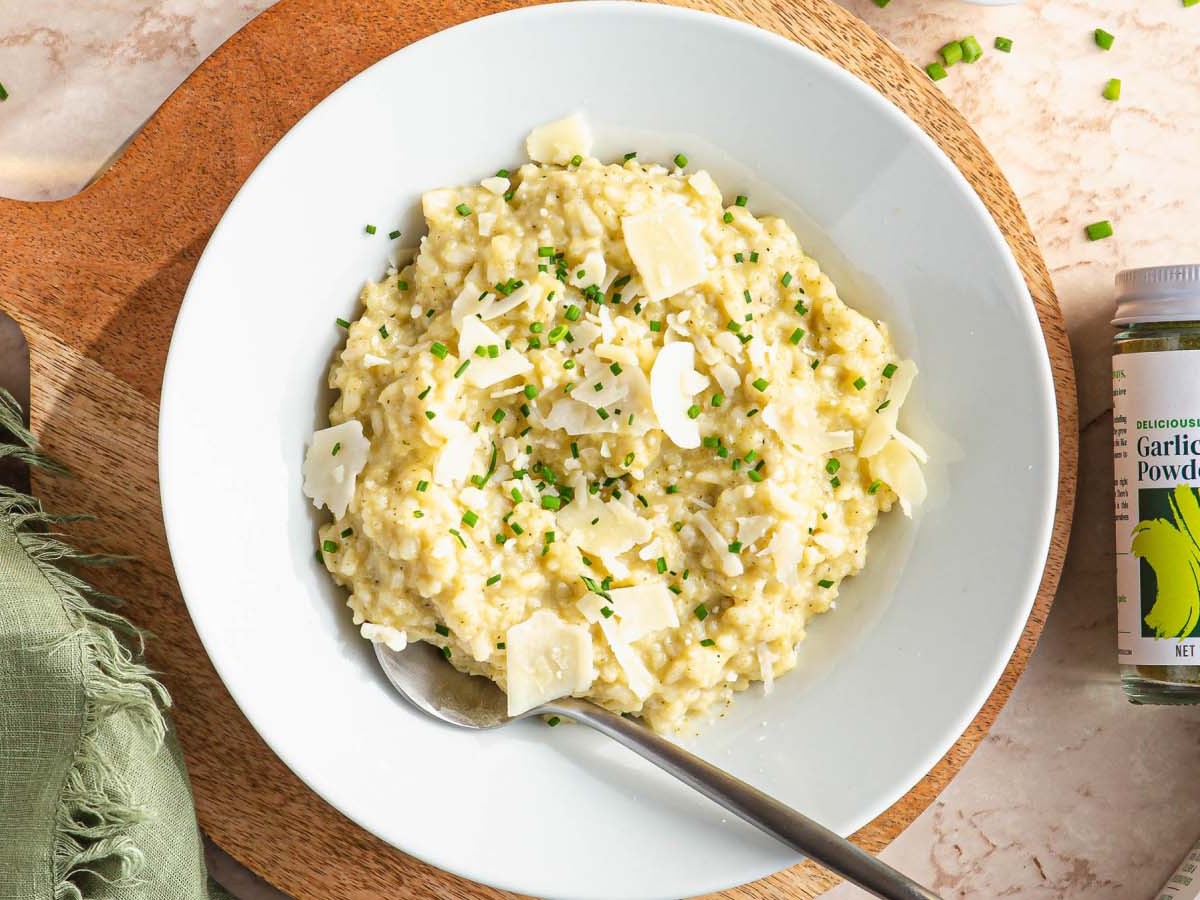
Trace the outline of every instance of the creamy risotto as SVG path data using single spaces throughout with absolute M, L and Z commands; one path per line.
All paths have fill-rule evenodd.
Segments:
M 513 715 L 565 694 L 581 696 L 670 732 L 696 714 L 716 712 L 755 680 L 765 684 L 794 667 L 809 618 L 833 608 L 842 580 L 863 568 L 870 529 L 898 501 L 906 513 L 924 497 L 923 450 L 897 428 L 897 416 L 916 369 L 898 356 L 885 327 L 846 306 L 783 220 L 753 214 L 752 197 L 727 200 L 709 175 L 680 155 L 668 167 L 629 156 L 609 164 L 593 157 L 587 124 L 576 116 L 535 129 L 526 145 L 533 162 L 464 187 L 431 190 L 421 199 L 428 230 L 412 262 L 363 289 L 361 311 L 328 375 L 339 396 L 305 458 L 305 492 L 334 515 L 320 531 L 320 555 L 336 581 L 350 590 L 349 605 L 364 637 L 401 649 L 412 640 L 434 643 L 458 669 L 491 678 L 506 690 Z

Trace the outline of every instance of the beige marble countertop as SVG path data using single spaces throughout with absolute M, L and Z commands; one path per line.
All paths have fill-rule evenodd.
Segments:
M 1150 900 L 1199 833 L 1200 708 L 1131 707 L 1120 692 L 1115 664 L 1108 361 L 1112 274 L 1126 266 L 1200 261 L 1200 164 L 1200 7 L 1185 10 L 1179 0 L 1033 0 L 1017 6 L 980 8 L 955 0 L 894 0 L 882 10 L 871 0 L 840 0 L 923 66 L 947 40 L 975 33 L 987 50 L 980 63 L 955 67 L 940 85 L 986 142 L 1020 196 L 1054 277 L 1076 355 L 1083 432 L 1077 516 L 1064 578 L 1043 638 L 1011 700 L 982 746 L 934 805 L 884 852 L 883 857 L 949 898 L 1086 898 L 1090 900 Z M 273 0 L 8 0 L 0 6 L 0 79 L 12 96 L 0 106 L 0 195 L 38 200 L 68 196 L 88 183 L 175 86 L 220 42 Z M 245 898 L 264 900 L 274 893 L 253 886 L 233 864 L 218 860 L 217 873 Z M 1115 238 L 1089 244 L 1082 227 L 1101 218 L 1114 221 Z M 1099 93 L 1110 76 L 1124 80 L 1120 103 L 1105 102 Z M 1100 25 L 1118 37 L 1112 52 L 1099 51 L 1090 35 Z M 1009 56 L 991 49 L 996 34 L 1014 39 Z M 835 900 L 862 896 L 843 885 L 827 894 Z

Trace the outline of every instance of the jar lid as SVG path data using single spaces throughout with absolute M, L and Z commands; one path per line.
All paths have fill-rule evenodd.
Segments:
M 1200 321 L 1200 264 L 1161 266 L 1123 270 L 1116 275 L 1115 282 L 1117 292 L 1115 317 L 1112 324 L 1123 325 L 1139 322 L 1159 322 Z

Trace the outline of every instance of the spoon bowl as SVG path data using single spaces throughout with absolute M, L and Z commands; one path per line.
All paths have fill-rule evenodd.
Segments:
M 939 900 L 935 894 L 813 820 L 694 755 L 636 722 L 580 698 L 560 698 L 515 716 L 508 715 L 506 694 L 495 684 L 482 676 L 473 676 L 454 669 L 435 646 L 419 641 L 397 652 L 378 642 L 373 647 L 387 679 L 402 697 L 426 715 L 453 726 L 474 730 L 493 730 L 528 717 L 551 714 L 565 716 L 610 737 L 756 827 L 878 897 L 888 900 Z

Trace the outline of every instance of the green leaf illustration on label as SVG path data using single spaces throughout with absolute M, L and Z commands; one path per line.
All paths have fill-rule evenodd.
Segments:
M 1167 497 L 1171 518 L 1144 519 L 1135 526 L 1130 550 L 1152 568 L 1157 584 L 1154 603 L 1144 620 L 1158 638 L 1177 638 L 1181 641 L 1190 635 L 1200 617 L 1200 502 L 1195 491 L 1186 484 L 1179 484 Z

